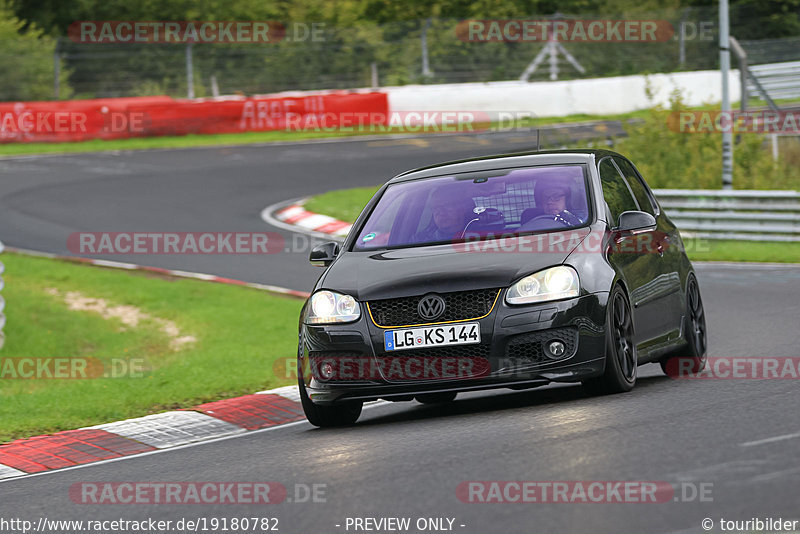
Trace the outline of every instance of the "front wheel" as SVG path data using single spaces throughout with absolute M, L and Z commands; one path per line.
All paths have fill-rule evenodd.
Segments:
M 304 384 L 302 378 L 298 378 L 298 384 L 302 407 L 306 417 L 312 425 L 322 428 L 348 426 L 354 424 L 358 419 L 362 411 L 363 403 L 359 401 L 348 401 L 337 405 L 327 406 L 323 406 L 314 404 L 309 397 Z
M 699 286 L 694 275 L 690 275 L 687 286 L 686 304 L 687 308 L 684 320 L 684 338 L 686 342 L 686 347 L 683 354 L 663 359 L 659 362 L 664 373 L 673 377 L 683 373 L 697 374 L 705 368 L 707 360 L 707 336 L 704 309 L 699 290 Z
M 636 383 L 638 362 L 636 349 L 633 339 L 633 324 L 630 305 L 624 292 L 620 286 L 615 286 L 610 295 L 607 310 L 606 333 L 606 354 L 605 371 L 602 376 L 586 380 L 582 383 L 585 390 L 593 395 L 599 395 L 624 392 L 630 391 Z

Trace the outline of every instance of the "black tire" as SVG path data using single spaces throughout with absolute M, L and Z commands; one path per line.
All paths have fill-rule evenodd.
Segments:
M 636 348 L 633 338 L 633 325 L 630 305 L 627 296 L 618 284 L 610 293 L 607 309 L 606 332 L 606 353 L 605 370 L 602 376 L 586 380 L 582 382 L 584 389 L 592 395 L 603 395 L 630 391 L 635 385 L 637 377 L 637 355 Z
M 686 314 L 684 318 L 684 338 L 686 342 L 686 346 L 681 353 L 667 357 L 659 362 L 664 373 L 673 377 L 684 372 L 695 374 L 700 372 L 705 368 L 707 360 L 707 334 L 704 310 L 698 284 L 694 275 L 690 274 L 687 282 L 686 307 Z
M 362 411 L 363 403 L 359 401 L 348 401 L 337 405 L 323 406 L 314 404 L 309 397 L 305 388 L 302 377 L 299 377 L 298 383 L 302 406 L 306 417 L 311 424 L 320 428 L 349 426 L 354 424 L 358 419 Z
M 423 394 L 415 396 L 415 399 L 419 402 L 423 404 L 441 404 L 448 403 L 454 401 L 457 395 L 457 392 L 442 392 L 436 393 Z

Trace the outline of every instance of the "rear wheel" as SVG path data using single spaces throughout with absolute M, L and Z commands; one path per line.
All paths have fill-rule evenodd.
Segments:
M 302 406 L 306 417 L 311 424 L 318 427 L 333 427 L 348 426 L 354 424 L 358 419 L 362 411 L 363 403 L 359 401 L 348 401 L 337 405 L 325 406 L 317 405 L 312 402 L 308 395 L 302 378 L 298 378 L 298 383 Z
M 701 372 L 705 367 L 707 359 L 707 336 L 704 309 L 699 290 L 699 286 L 694 275 L 690 275 L 687 285 L 686 303 L 687 307 L 684 322 L 684 337 L 687 344 L 683 354 L 671 356 L 660 361 L 662 371 L 669 376 L 676 376 L 680 373 L 686 373 L 695 374 Z
M 633 325 L 630 305 L 624 292 L 620 286 L 615 286 L 611 293 L 607 307 L 606 336 L 606 354 L 605 371 L 602 376 L 583 381 L 583 385 L 586 391 L 594 395 L 617 393 L 630 391 L 635 385 L 637 377 L 637 353 L 633 338 Z
M 440 404 L 452 402 L 457 397 L 457 392 L 443 392 L 439 393 L 433 393 L 417 395 L 415 398 L 417 401 L 423 404 Z

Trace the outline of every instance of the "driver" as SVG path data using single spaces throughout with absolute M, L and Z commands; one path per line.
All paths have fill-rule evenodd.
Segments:
M 541 209 L 543 214 L 538 217 L 551 217 L 554 221 L 559 222 L 567 226 L 579 226 L 584 222 L 567 209 L 570 204 L 571 194 L 570 186 L 558 180 L 552 179 L 542 179 L 537 182 L 534 188 L 534 197 L 537 204 Z
M 438 188 L 432 195 L 430 201 L 432 217 L 431 225 L 418 235 L 419 241 L 446 241 L 460 238 L 467 224 L 474 216 L 473 212 L 474 202 L 470 197 L 464 197 L 454 188 Z

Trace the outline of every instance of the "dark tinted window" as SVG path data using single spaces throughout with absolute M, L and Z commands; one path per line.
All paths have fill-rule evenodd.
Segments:
M 639 209 L 626 183 L 613 164 L 610 158 L 603 159 L 598 167 L 601 180 L 604 198 L 611 211 L 611 216 L 613 220 L 608 221 L 612 226 L 616 226 L 620 214 L 626 211 L 634 211 Z
M 479 239 L 490 239 L 546 231 L 558 231 L 586 224 L 590 217 L 586 168 L 581 165 L 546 165 L 527 168 L 503 169 L 472 174 L 436 177 L 397 183 L 388 186 L 358 234 L 353 250 L 361 250 L 428 245 Z
M 623 175 L 627 180 L 630 187 L 639 205 L 641 210 L 655 216 L 655 208 L 638 174 L 630 162 L 623 158 L 614 157 L 614 159 Z

